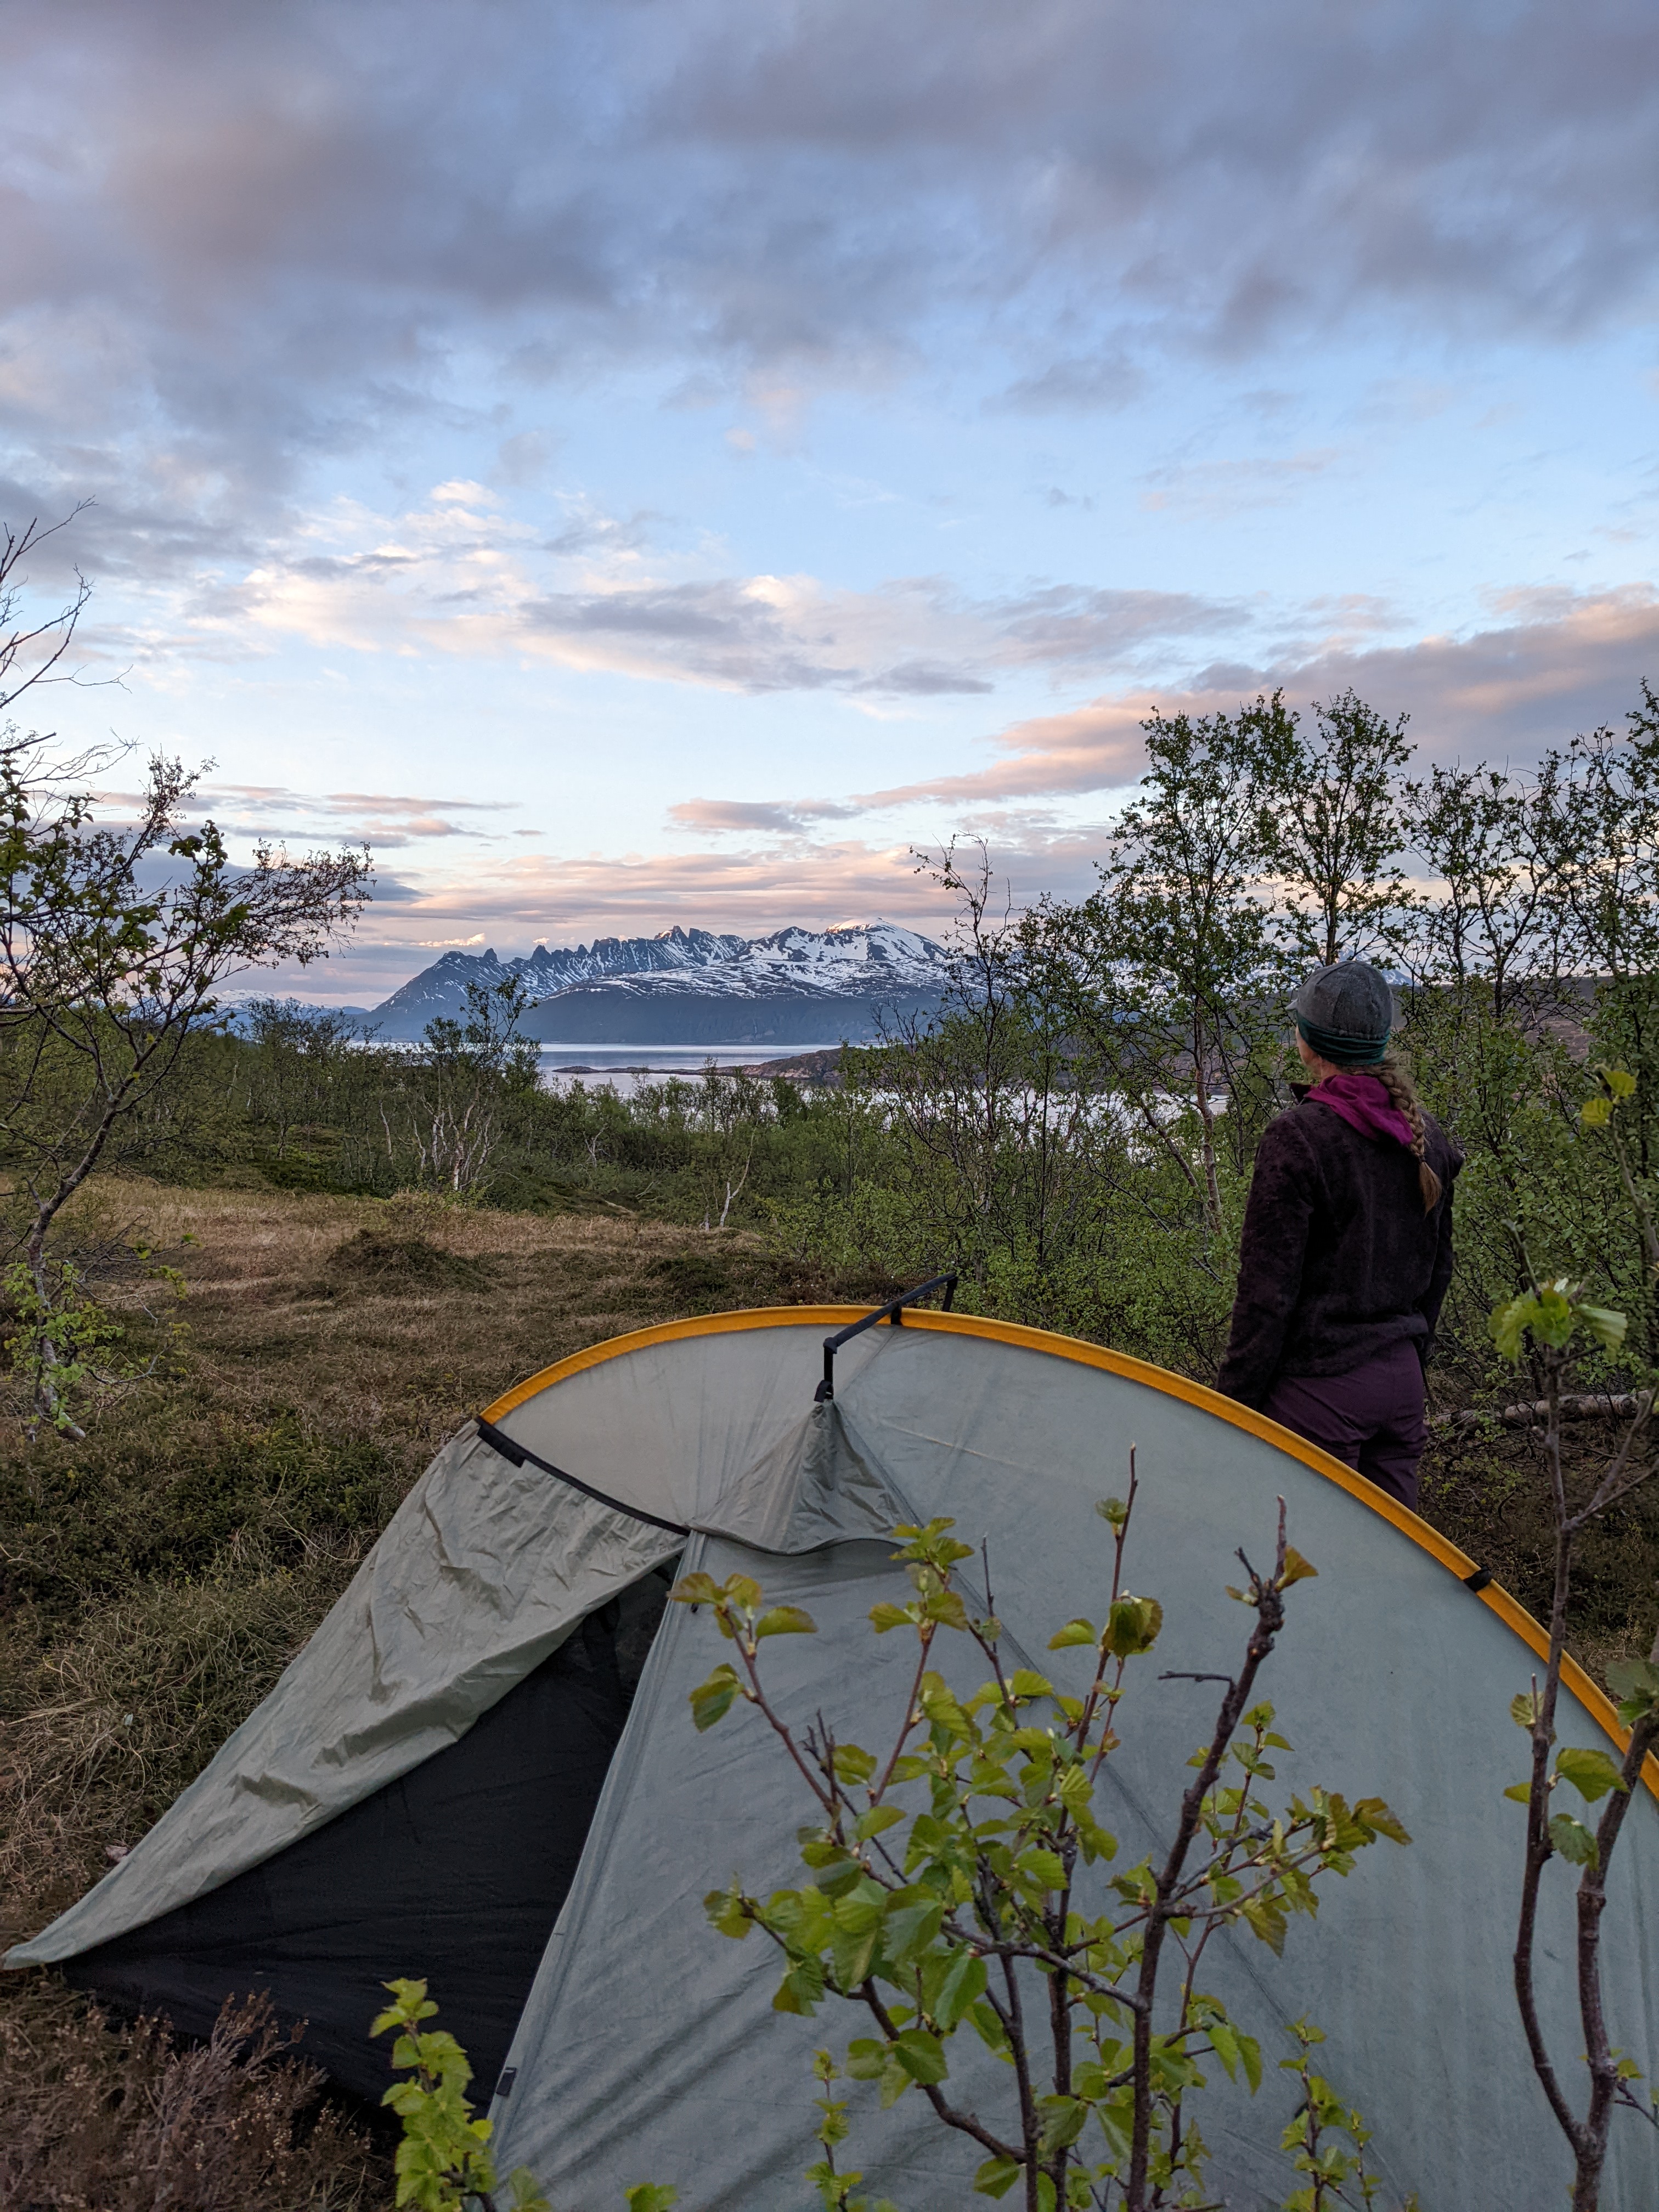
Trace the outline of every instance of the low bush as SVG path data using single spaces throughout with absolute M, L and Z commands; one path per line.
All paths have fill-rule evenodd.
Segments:
M 451 1252 L 418 1234 L 388 1232 L 366 1228 L 342 1242 L 329 1257 L 326 1273 L 331 1281 L 371 1287 L 385 1295 L 418 1294 L 448 1289 L 488 1290 L 492 1279 L 488 1267 L 478 1260 Z
M 180 2047 L 162 2023 L 145 2018 L 123 2027 L 64 1997 L 25 2016 L 0 2014 L 0 2072 L 6 2082 L 6 2124 L 0 2135 L 0 2201 L 12 2212 L 367 2212 L 389 2196 L 389 2162 L 366 2131 L 321 2098 L 322 2075 L 304 2063 L 300 2038 L 283 2036 L 273 2025 L 264 1999 L 228 2000 L 207 2042 Z

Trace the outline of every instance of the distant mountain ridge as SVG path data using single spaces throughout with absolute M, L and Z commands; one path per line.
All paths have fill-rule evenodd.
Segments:
M 823 932 L 792 927 L 754 939 L 677 927 L 653 938 L 605 939 L 570 949 L 538 945 L 531 954 L 503 960 L 492 949 L 477 955 L 451 950 L 393 993 L 369 1018 L 382 1038 L 417 1039 L 434 1018 L 462 1015 L 468 982 L 490 987 L 510 975 L 520 975 L 536 1002 L 521 1025 L 526 1036 L 559 1043 L 829 1043 L 871 1036 L 882 1012 L 921 1012 L 936 1007 L 950 978 L 951 957 L 939 943 L 896 925 L 880 921 Z
M 653 938 L 596 939 L 592 945 L 552 948 L 538 944 L 530 954 L 501 960 L 493 948 L 477 955 L 454 949 L 415 975 L 372 1012 L 382 1036 L 391 1039 L 419 1038 L 428 1022 L 441 1015 L 458 1018 L 464 1012 L 466 985 L 473 981 L 489 988 L 511 975 L 521 975 L 533 1001 L 540 1002 L 577 983 L 687 966 L 703 966 L 733 957 L 743 951 L 748 940 L 696 929 L 688 932 L 678 926 Z

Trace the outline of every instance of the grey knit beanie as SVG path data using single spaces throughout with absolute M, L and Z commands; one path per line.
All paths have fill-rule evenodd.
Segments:
M 1317 969 L 1302 985 L 1290 1003 L 1300 1032 L 1314 1052 L 1338 1066 L 1361 1066 L 1376 1063 L 1386 1053 L 1393 1024 L 1393 998 L 1387 979 L 1366 961 L 1352 959 Z

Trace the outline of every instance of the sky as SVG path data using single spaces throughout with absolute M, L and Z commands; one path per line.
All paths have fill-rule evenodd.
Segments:
M 234 844 L 370 842 L 378 893 L 352 944 L 302 981 L 307 996 L 370 1004 L 448 946 L 528 948 L 692 925 L 751 933 L 885 917 L 933 929 L 949 910 L 914 853 L 981 836 L 1017 897 L 1085 890 L 1152 710 L 1222 710 L 1279 684 L 1299 710 L 1347 685 L 1409 725 L 1420 758 L 1526 764 L 1575 731 L 1620 720 L 1659 661 L 1659 12 L 1637 0 L 1528 5 L 1442 0 L 395 0 L 225 9 L 221 0 L 83 0 L 9 14 L 0 99 L 0 521 L 75 520 L 32 555 L 16 620 L 49 611 L 86 576 L 74 682 L 27 696 L 28 720 L 73 743 L 207 761 L 202 800 Z

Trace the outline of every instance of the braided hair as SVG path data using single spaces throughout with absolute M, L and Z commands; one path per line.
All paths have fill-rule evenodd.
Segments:
M 1426 1158 L 1426 1134 L 1421 1106 L 1411 1078 L 1395 1054 L 1389 1052 L 1364 1072 L 1376 1075 L 1385 1085 L 1391 1104 L 1408 1121 L 1412 1133 L 1411 1150 L 1419 1163 L 1419 1180 L 1425 1214 L 1431 1212 L 1442 1195 L 1442 1182 Z

